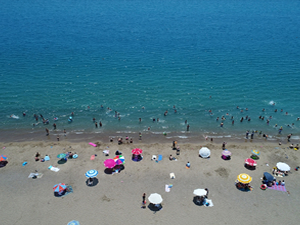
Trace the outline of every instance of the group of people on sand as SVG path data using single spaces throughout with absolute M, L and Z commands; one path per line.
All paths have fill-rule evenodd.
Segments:
M 125 142 L 122 137 L 119 137 L 118 140 L 118 145 L 124 144 L 126 141 L 127 145 L 129 143 L 133 143 L 133 138 L 129 138 L 127 135 L 125 138 Z M 113 142 L 113 138 L 111 136 L 110 141 L 111 142 Z

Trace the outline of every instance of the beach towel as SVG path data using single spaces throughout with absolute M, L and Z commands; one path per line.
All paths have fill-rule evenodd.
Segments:
M 50 157 L 49 156 L 45 156 L 44 159 L 45 161 L 49 161 L 50 159 Z
M 268 187 L 268 189 L 271 189 L 281 191 L 286 192 L 286 187 L 281 185 L 273 185 L 272 187 Z
M 47 168 L 51 170 L 51 171 L 58 172 L 60 169 L 56 167 L 50 166 Z
M 170 192 L 170 188 L 168 184 L 165 185 L 165 190 L 166 192 Z
M 158 161 L 161 161 L 163 157 L 162 155 L 158 155 Z
M 31 174 L 27 177 L 30 178 L 34 178 L 32 177 L 36 176 L 36 178 L 40 178 L 44 175 L 41 173 L 29 173 Z
M 65 192 L 66 193 L 60 196 L 56 196 L 59 197 L 64 197 L 72 193 L 73 193 L 73 191 L 72 186 L 67 186 L 67 190 L 69 191 Z
M 175 179 L 175 174 L 174 173 L 170 173 L 170 177 L 171 179 Z
M 206 207 L 213 207 L 214 205 L 212 201 L 213 200 L 208 199 L 204 200 L 206 201 L 204 205 Z
M 89 144 L 93 146 L 93 147 L 97 147 L 97 145 L 91 142 Z
M 92 155 L 90 159 L 90 160 L 94 160 L 95 159 L 95 155 Z

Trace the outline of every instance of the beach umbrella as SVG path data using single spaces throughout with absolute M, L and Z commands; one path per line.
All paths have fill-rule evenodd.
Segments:
M 79 225 L 81 224 L 77 221 L 73 220 L 71 221 L 66 225 Z
M 264 179 L 268 181 L 267 182 L 273 181 L 274 179 L 274 178 L 270 173 L 266 172 L 264 172 Z
M 208 193 L 207 192 L 205 189 L 195 189 L 193 193 L 195 195 L 200 196 L 204 196 Z
M 124 156 L 120 155 L 116 155 L 118 156 L 114 157 L 114 162 L 115 160 L 116 165 L 121 165 L 125 163 L 125 159 Z
M 232 153 L 226 149 L 222 151 L 222 155 L 227 156 L 231 156 Z
M 255 155 L 259 156 L 260 154 L 261 153 L 257 150 L 252 150 L 251 152 Z
M 281 171 L 290 171 L 290 166 L 288 164 L 280 162 L 279 161 L 276 165 L 277 168 Z
M 258 163 L 254 160 L 250 158 L 247 158 L 245 161 L 245 163 L 251 166 L 256 166 L 257 164 Z
M 0 157 L 0 161 L 6 161 L 7 160 L 7 156 L 5 155 L 1 155 Z
M 163 200 L 160 194 L 154 193 L 152 193 L 148 198 L 149 201 L 154 204 L 160 204 Z
M 64 191 L 67 187 L 64 183 L 60 183 L 55 185 L 54 186 L 53 188 L 54 192 L 59 192 Z
M 137 155 L 138 155 L 142 154 L 143 150 L 138 148 L 136 148 L 132 150 L 132 154 Z
M 57 158 L 61 158 L 59 159 L 64 158 L 66 157 L 66 154 L 64 153 L 60 153 L 62 154 L 58 154 L 57 157 Z
M 209 157 L 211 153 L 209 149 L 206 147 L 202 147 L 199 151 L 199 155 L 204 158 L 208 158 Z
M 252 180 L 252 176 L 251 178 L 248 174 L 242 173 L 241 175 L 240 173 L 237 177 L 237 180 L 242 183 L 245 184 L 247 184 L 251 182 Z
M 107 168 L 113 168 L 116 164 L 114 160 L 115 159 L 106 159 L 104 162 L 104 166 Z
M 97 176 L 98 175 L 98 171 L 96 170 L 90 170 L 86 172 L 85 175 L 87 178 L 93 178 Z

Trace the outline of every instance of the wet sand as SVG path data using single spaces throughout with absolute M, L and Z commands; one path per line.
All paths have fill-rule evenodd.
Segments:
M 257 224 L 298 224 L 300 217 L 298 210 L 300 195 L 300 184 L 299 173 L 293 169 L 299 165 L 299 152 L 287 148 L 289 144 L 285 143 L 280 146 L 275 142 L 256 140 L 227 141 L 227 149 L 232 152 L 232 159 L 227 161 L 221 159 L 221 140 L 212 142 L 203 139 L 189 143 L 178 141 L 181 151 L 180 155 L 176 156 L 176 151 L 172 150 L 172 140 L 143 139 L 142 141 L 135 140 L 133 144 L 127 144 L 117 145 L 115 138 L 113 143 L 106 141 L 87 140 L 78 142 L 70 136 L 62 137 L 60 142 L 56 141 L 55 135 L 44 141 L 2 142 L 0 152 L 8 157 L 8 164 L 0 169 L 1 177 L 0 183 L 1 191 L 1 219 L 3 224 L 52 224 L 66 224 L 72 220 L 77 220 L 82 224 L 110 224 L 114 223 L 131 224 L 184 224 L 189 223 L 196 224 L 200 223 L 215 224 Z M 270 172 L 277 162 L 285 162 L 291 166 L 291 174 L 283 178 L 286 183 L 286 188 L 290 193 L 273 190 L 262 191 L 260 188 L 263 172 Z M 125 169 L 118 174 L 107 174 L 103 163 L 105 159 L 114 157 L 115 150 L 121 150 L 126 160 Z M 142 209 L 142 195 L 145 191 L 148 206 L 148 196 L 152 193 L 158 193 L 162 195 L 163 201 L 163 209 L 155 213 L 148 208 Z M 214 207 L 196 206 L 193 201 L 193 190 L 199 188 L 209 188 L 209 199 L 213 200 Z M 236 189 L 235 181 L 240 173 L 246 173 L 252 176 L 253 192 L 243 192 Z M 64 197 L 59 198 L 54 196 L 52 186 L 61 182 L 71 185 L 74 192 Z M 256 170 L 249 170 L 244 167 L 244 160 L 250 156 L 252 149 L 258 149 L 261 153 Z M 90 169 L 99 170 L 97 186 L 87 187 L 85 174 Z M 59 165 L 57 155 L 67 151 L 75 152 L 80 156 L 76 159 L 71 159 Z M 134 147 L 143 149 L 143 160 L 137 162 L 131 161 L 131 151 Z M 209 159 L 199 158 L 198 153 L 202 145 L 210 148 L 212 153 Z M 40 152 L 42 156 L 49 155 L 51 161 L 41 162 L 35 162 L 34 158 L 35 152 Z M 36 170 L 43 174 L 43 178 L 33 179 L 26 177 Z M 160 162 L 151 161 L 151 156 L 160 154 L 164 157 Z M 47 169 L 51 165 L 60 168 L 59 172 L 54 172 Z M 172 184 L 171 192 L 165 192 L 165 184 Z M 109 157 L 103 155 L 103 151 L 109 146 L 110 153 Z M 91 141 L 97 142 L 99 146 L 93 147 L 87 143 Z M 177 157 L 178 161 L 169 161 L 170 154 Z M 184 168 L 188 160 L 192 164 L 190 169 Z M 176 179 L 170 179 L 169 174 L 175 172 Z M 94 160 L 89 160 L 92 154 L 97 154 Z M 102 139 L 109 140 L 109 134 Z M 27 165 L 21 166 L 26 161 Z

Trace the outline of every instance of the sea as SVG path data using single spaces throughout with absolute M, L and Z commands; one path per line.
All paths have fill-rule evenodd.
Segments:
M 244 138 L 246 131 L 265 134 L 270 138 L 285 137 L 292 132 L 294 140 L 300 137 L 300 106 L 299 102 L 300 54 L 300 0 L 247 0 L 163 0 L 54 0 L 50 1 L 0 0 L 0 133 L 3 138 L 8 131 L 10 136 L 24 133 L 45 134 L 45 127 L 52 131 L 55 122 L 58 134 L 64 130 L 75 135 L 126 135 L 138 137 L 139 133 L 168 138 L 188 139 L 192 137 Z M 40 115 L 49 120 L 49 124 L 44 124 Z M 281 134 L 277 133 L 281 125 L 283 129 Z M 67 121 L 73 112 L 72 122 Z M 34 118 L 34 114 L 38 115 L 38 121 Z M 101 120 L 102 127 L 98 127 Z

